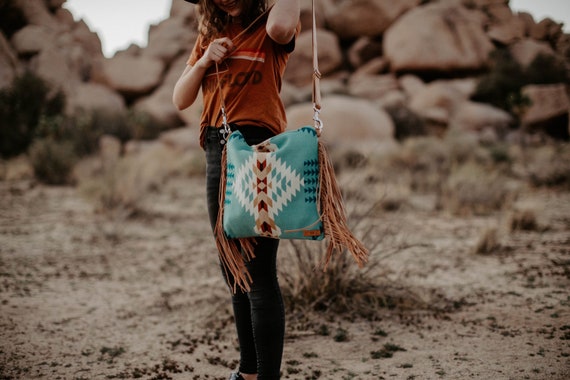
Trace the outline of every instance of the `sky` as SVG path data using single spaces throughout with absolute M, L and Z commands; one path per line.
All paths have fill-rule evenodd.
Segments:
M 133 43 L 145 48 L 147 42 L 149 26 L 168 18 L 172 1 L 184 1 L 182 0 L 67 0 L 63 7 L 70 10 L 76 20 L 83 19 L 92 30 L 98 34 L 103 46 L 103 52 L 106 57 L 112 57 L 117 50 L 123 50 Z M 511 0 L 510 4 L 512 11 L 528 11 L 534 18 L 537 22 L 548 16 L 558 22 L 564 22 L 565 33 L 570 33 L 570 0 Z M 192 4 L 186 4 L 191 8 Z

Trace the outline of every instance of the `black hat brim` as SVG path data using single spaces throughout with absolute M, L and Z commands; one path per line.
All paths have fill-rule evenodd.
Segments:
M 185 0 L 185 1 L 190 3 L 197 4 L 198 0 Z

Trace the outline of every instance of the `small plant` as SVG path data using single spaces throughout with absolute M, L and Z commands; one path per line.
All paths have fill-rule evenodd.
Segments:
M 344 329 L 339 327 L 336 332 L 333 338 L 334 341 L 337 342 L 345 342 L 349 340 L 348 331 Z
M 515 210 L 512 214 L 510 218 L 509 226 L 512 231 L 534 231 L 538 230 L 538 223 L 536 213 L 533 209 L 524 209 L 522 210 Z
M 388 343 L 384 345 L 382 349 L 374 351 L 371 352 L 371 355 L 372 359 L 392 358 L 395 352 L 401 351 L 405 351 L 407 350 L 397 345 L 389 343 Z
M 77 161 L 77 157 L 71 143 L 66 141 L 56 141 L 51 138 L 36 140 L 30 148 L 29 154 L 34 173 L 37 179 L 47 184 L 56 185 L 61 185 L 69 183 L 71 170 Z
M 56 117 L 63 112 L 65 105 L 65 97 L 62 92 L 54 92 L 43 79 L 30 72 L 26 72 L 20 76 L 15 78 L 11 86 L 0 90 L 0 156 L 7 158 L 12 157 L 25 152 L 31 144 L 37 135 L 37 129 L 41 119 Z
M 486 215 L 501 210 L 510 204 L 516 196 L 516 188 L 499 172 L 490 170 L 482 166 L 472 162 L 468 162 L 455 168 L 445 182 L 441 191 L 440 198 L 441 206 L 456 215 Z
M 500 242 L 499 244 L 497 229 L 495 228 L 486 228 L 477 243 L 474 249 L 474 253 L 479 254 L 485 255 L 490 254 L 496 251 L 500 246 Z
M 413 136 L 422 136 L 427 134 L 426 124 L 424 119 L 405 106 L 391 106 L 386 108 L 386 111 L 390 116 L 395 126 L 395 138 L 400 141 Z

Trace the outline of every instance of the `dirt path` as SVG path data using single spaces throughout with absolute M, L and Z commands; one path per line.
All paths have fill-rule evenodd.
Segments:
M 222 283 L 205 210 L 203 179 L 179 178 L 167 181 L 161 189 L 146 196 L 142 213 L 128 218 L 117 214 L 112 218 L 94 213 L 91 205 L 73 188 L 46 187 L 25 182 L 0 183 L 0 379 L 226 379 L 238 356 L 226 291 Z M 387 233 L 373 259 L 380 260 L 378 276 L 384 276 L 387 285 L 402 290 L 403 302 L 409 296 L 412 306 L 400 309 L 378 309 L 374 321 L 345 318 L 328 314 L 289 315 L 283 368 L 284 379 L 570 379 L 570 194 L 543 191 L 526 196 L 541 204 L 540 227 L 532 231 L 505 232 L 503 217 L 456 218 L 429 208 L 408 207 L 396 212 L 382 214 L 375 223 Z M 472 252 L 484 230 L 491 225 L 499 231 L 499 244 L 488 256 Z M 382 255 L 391 249 L 395 254 Z

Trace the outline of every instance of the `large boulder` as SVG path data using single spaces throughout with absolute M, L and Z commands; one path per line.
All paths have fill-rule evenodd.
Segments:
M 154 89 L 161 83 L 165 65 L 160 59 L 149 57 L 135 57 L 124 55 L 118 55 L 110 59 L 103 59 L 100 65 L 94 74 L 93 80 L 102 84 L 106 85 L 125 96 L 134 98 L 149 94 Z
M 478 70 L 487 67 L 490 53 L 494 48 L 484 30 L 482 20 L 478 13 L 459 6 L 446 3 L 436 3 L 416 8 L 405 14 L 394 23 L 387 31 L 384 38 L 384 53 L 391 63 L 392 71 L 443 71 Z
M 194 44 L 197 34 L 194 29 L 186 25 L 183 19 L 177 18 L 170 18 L 156 25 L 150 26 L 148 44 L 146 48 L 142 50 L 142 55 L 161 59 L 166 62 L 170 62 L 174 58 L 184 51 L 189 51 Z
M 547 42 L 536 41 L 532 39 L 524 39 L 519 41 L 512 45 L 509 49 L 514 59 L 520 64 L 524 67 L 526 67 L 539 55 L 545 55 L 552 56 L 555 54 L 553 50 Z
M 332 7 L 327 16 L 327 21 L 330 29 L 342 39 L 354 38 L 364 36 L 376 36 L 380 35 L 401 15 L 410 9 L 418 5 L 421 0 L 401 0 L 397 1 L 389 0 L 346 0 L 339 3 L 336 7 Z
M 354 68 L 358 68 L 373 59 L 380 57 L 382 53 L 382 47 L 381 43 L 369 37 L 361 37 L 349 48 L 347 56 L 350 63 Z
M 149 96 L 139 100 L 134 104 L 134 109 L 149 114 L 155 120 L 164 126 L 173 127 L 183 125 L 181 117 L 173 103 L 172 98 L 174 87 L 183 70 L 186 59 L 186 55 L 182 55 L 172 66 L 166 75 L 161 85 Z
M 52 16 L 44 0 L 13 0 L 18 8 L 21 10 L 28 24 L 43 26 L 47 27 L 54 30 L 57 30 L 61 28 L 61 24 L 58 23 L 56 19 Z
M 54 37 L 54 34 L 52 30 L 44 26 L 30 24 L 19 30 L 12 36 L 11 43 L 16 52 L 20 55 L 27 56 L 39 53 L 42 49 L 46 47 L 46 41 L 53 41 Z
M 311 82 L 313 70 L 312 55 L 312 35 L 311 31 L 306 31 L 301 33 L 297 39 L 296 44 L 295 53 L 290 57 L 284 79 L 298 86 L 302 86 Z M 319 30 L 317 36 L 317 40 L 319 63 L 319 70 L 324 75 L 332 72 L 338 68 L 342 63 L 343 58 L 338 37 L 330 31 L 324 30 Z
M 498 132 L 505 132 L 514 122 L 513 117 L 505 111 L 487 104 L 466 101 L 458 104 L 456 108 L 452 112 L 449 124 L 449 129 L 457 130 L 479 132 L 489 129 Z
M 77 73 L 73 71 L 65 55 L 60 52 L 56 43 L 54 43 L 41 50 L 39 54 L 34 59 L 32 65 L 35 73 L 47 81 L 56 88 L 62 90 L 67 94 L 69 94 L 73 85 L 80 80 Z
M 81 110 L 86 111 L 105 110 L 105 111 L 121 113 L 127 110 L 127 108 L 124 100 L 120 95 L 109 88 L 100 84 L 94 83 L 80 83 L 73 87 L 72 95 L 68 100 L 71 111 Z
M 394 125 L 389 115 L 384 111 L 369 101 L 346 96 L 335 95 L 323 99 L 321 118 L 324 124 L 322 137 L 327 143 L 335 145 L 356 145 L 369 142 L 374 143 L 385 141 L 394 141 Z M 303 103 L 287 108 L 288 125 L 291 130 L 305 125 L 312 125 L 313 103 Z
M 399 89 L 399 84 L 397 78 L 392 74 L 379 75 L 361 74 L 351 76 L 348 85 L 348 91 L 350 95 L 362 98 L 373 99 L 379 99 L 391 91 Z

